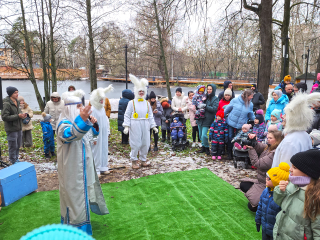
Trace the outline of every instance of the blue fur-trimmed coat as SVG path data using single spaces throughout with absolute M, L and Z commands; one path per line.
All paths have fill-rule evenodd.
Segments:
M 255 221 L 257 224 L 261 224 L 262 230 L 264 233 L 272 237 L 273 235 L 273 230 L 276 220 L 276 215 L 281 211 L 281 207 L 276 204 L 273 199 L 273 191 L 270 190 L 270 188 L 265 188 L 260 197 L 260 200 L 256 214 Z
M 224 145 L 227 141 L 228 143 L 228 126 L 226 123 L 225 119 L 224 118 L 220 120 L 216 120 L 211 124 L 209 134 L 209 140 L 211 143 L 211 152 L 213 156 L 220 156 L 224 154 Z
M 264 122 L 260 124 L 256 124 L 253 126 L 252 133 L 256 134 L 257 138 L 258 143 L 259 142 L 261 142 L 265 139 L 264 130 L 265 132 L 265 127 L 266 127 Z

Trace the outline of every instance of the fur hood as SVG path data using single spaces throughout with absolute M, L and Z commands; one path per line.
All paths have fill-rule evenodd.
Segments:
M 302 93 L 298 92 L 295 96 L 290 103 L 286 106 L 284 110 L 286 115 L 286 125 L 284 130 L 284 134 L 285 134 L 297 131 L 307 131 L 312 125 L 315 113 L 314 109 L 311 109 L 312 105 L 320 101 L 320 93 L 311 93 L 313 94 Z
M 179 99 L 183 99 L 185 95 L 183 91 L 181 94 L 181 96 L 177 96 L 175 93 L 175 98 Z
M 95 108 L 99 110 L 99 109 L 103 108 L 104 104 L 105 94 L 114 90 L 114 89 L 111 83 L 107 88 L 99 88 L 92 91 L 90 95 L 90 101 L 91 105 L 95 107 Z M 101 100 L 103 100 L 103 103 L 100 103 Z
M 140 98 L 139 93 L 139 91 L 144 91 L 144 94 L 143 99 L 147 98 L 146 97 L 147 92 L 148 80 L 144 78 L 140 79 L 140 80 L 135 76 L 131 74 L 129 74 L 130 79 L 131 81 L 134 85 L 134 94 L 136 99 Z
M 284 94 L 276 101 L 274 101 L 273 97 L 270 101 L 270 104 L 277 103 L 282 104 L 286 104 L 284 103 L 289 102 L 288 96 L 285 94 Z
M 74 102 L 79 102 L 83 101 L 81 99 L 85 96 L 85 92 L 82 90 L 80 89 L 75 91 L 69 92 L 64 92 L 61 97 L 62 99 L 63 101 L 64 99 L 65 104 L 66 104 Z

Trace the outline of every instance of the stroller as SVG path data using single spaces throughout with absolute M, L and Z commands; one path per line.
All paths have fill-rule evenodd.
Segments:
M 249 149 L 237 149 L 234 145 L 233 147 L 233 163 L 235 168 L 238 168 L 238 165 L 242 165 L 244 169 L 248 169 L 251 164 L 250 158 L 248 153 Z M 245 140 L 242 140 L 242 145 L 246 145 L 254 147 L 257 143 L 257 140 L 255 139 L 249 139 L 249 138 Z M 253 121 L 248 121 L 248 124 L 251 124 L 253 127 Z
M 182 128 L 183 133 L 183 137 L 182 137 L 181 141 L 175 140 L 172 139 L 172 143 L 171 143 L 173 152 L 174 151 L 177 150 L 183 150 L 189 145 L 189 141 L 187 139 L 187 134 L 186 119 L 184 118 L 184 114 L 175 112 L 170 116 L 170 126 L 173 121 L 174 118 L 178 117 L 180 122 L 183 123 L 181 124 L 183 125 L 178 128 Z M 173 130 L 174 129 L 170 129 L 171 134 Z

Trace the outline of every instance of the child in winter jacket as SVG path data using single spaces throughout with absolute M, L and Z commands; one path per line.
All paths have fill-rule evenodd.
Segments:
M 50 114 L 46 114 L 45 112 L 42 113 L 43 119 L 44 120 L 40 122 L 41 124 L 42 129 L 43 133 L 44 151 L 45 155 L 46 158 L 50 158 L 49 152 L 51 152 L 51 157 L 55 156 L 55 150 L 54 135 L 52 126 L 50 122 L 51 122 L 52 118 Z
M 248 148 L 242 142 L 243 140 L 247 140 L 248 138 L 249 133 L 251 133 L 250 130 L 252 126 L 251 124 L 244 124 L 242 127 L 242 131 L 239 132 L 233 139 L 231 143 L 234 143 L 234 145 L 237 149 L 241 150 L 241 149 L 245 150 Z
M 231 89 L 227 88 L 224 92 L 224 96 L 219 102 L 218 108 L 217 111 L 221 111 L 220 110 L 224 111 L 225 106 L 229 104 L 232 98 L 232 93 Z
M 204 103 L 206 99 L 205 88 L 205 86 L 204 85 L 201 85 L 197 86 L 197 89 L 192 101 L 193 105 L 197 106 L 196 107 L 195 119 L 198 120 L 196 119 L 204 118 L 205 116 L 205 103 Z
M 264 120 L 263 111 L 264 110 L 260 109 L 256 111 L 256 113 L 254 123 L 252 131 L 257 137 L 257 141 L 259 142 L 263 142 L 265 138 L 264 131 L 265 133 L 265 125 Z
M 282 210 L 277 214 L 276 221 L 273 231 L 273 236 L 275 240 L 290 239 L 306 239 L 308 240 L 319 239 L 320 235 L 320 195 L 318 189 L 320 189 L 320 166 L 319 162 L 320 156 L 320 151 L 316 149 L 311 149 L 296 154 L 291 157 L 290 161 L 292 165 L 290 169 L 289 181 L 280 181 L 279 186 L 275 187 L 274 192 L 274 202 L 281 207 Z
M 272 125 L 276 125 L 278 130 L 278 131 L 282 131 L 283 127 L 282 123 L 281 122 L 282 120 L 281 115 L 282 117 L 281 110 L 276 109 L 271 112 L 271 119 L 267 124 L 266 126 L 264 135 L 267 136 L 268 130 L 271 124 Z
M 180 145 L 182 142 L 182 138 L 183 138 L 185 133 L 183 131 L 184 126 L 183 125 L 179 120 L 179 117 L 175 117 L 173 121 L 170 126 L 171 132 L 171 136 L 172 140 L 174 143 L 178 140 Z
M 211 149 L 212 159 L 215 160 L 217 155 L 218 160 L 220 160 L 222 155 L 224 154 L 225 145 L 228 141 L 228 126 L 224 118 L 224 114 L 223 110 L 219 110 L 216 115 L 216 119 L 211 125 L 209 135 L 209 140 L 211 143 Z
M 314 149 L 320 149 L 320 131 L 316 129 L 313 129 L 309 135 L 311 137 L 312 141 L 312 145 Z
M 289 177 L 289 171 L 290 167 L 287 163 L 283 162 L 279 164 L 279 167 L 272 168 L 267 172 L 266 176 L 266 182 L 267 188 L 262 192 L 258 206 L 255 219 L 257 229 L 258 233 L 260 230 L 260 226 L 262 226 L 262 239 L 273 239 L 273 228 L 276 221 L 276 215 L 280 212 L 281 208 L 274 202 L 273 197 L 273 193 L 274 187 L 278 186 L 281 180 L 287 181 Z
M 170 139 L 170 118 L 171 114 L 173 111 L 171 107 L 171 100 L 166 99 L 168 98 L 163 98 L 162 100 L 161 98 L 161 103 L 163 110 L 163 112 L 161 118 L 161 124 L 162 138 L 161 142 L 165 142 L 166 138 L 166 133 L 167 135 L 167 140 L 169 143 Z

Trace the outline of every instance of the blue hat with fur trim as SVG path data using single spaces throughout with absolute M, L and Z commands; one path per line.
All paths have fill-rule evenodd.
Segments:
M 174 120 L 179 121 L 179 117 L 175 117 Z

